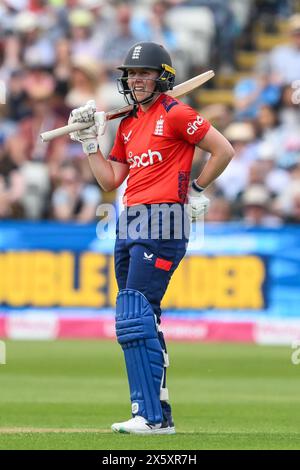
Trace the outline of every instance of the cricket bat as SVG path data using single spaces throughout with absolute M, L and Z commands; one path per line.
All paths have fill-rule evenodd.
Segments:
M 171 90 L 165 93 L 168 95 L 175 98 L 181 98 L 195 89 L 199 87 L 205 83 L 212 78 L 215 74 L 213 70 L 210 70 L 192 78 L 176 86 Z M 43 132 L 40 136 L 43 142 L 47 142 L 58 137 L 68 134 L 72 132 L 84 129 L 89 127 L 94 124 L 91 122 L 86 123 L 76 123 L 69 125 L 64 126 L 50 131 Z M 121 108 L 110 111 L 106 113 L 107 120 L 112 120 L 124 116 L 132 111 L 134 105 L 129 105 Z

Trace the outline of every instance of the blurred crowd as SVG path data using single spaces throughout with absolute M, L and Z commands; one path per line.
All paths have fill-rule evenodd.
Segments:
M 234 106 L 213 105 L 202 108 L 190 97 L 190 102 L 227 137 L 235 148 L 236 155 L 227 170 L 207 191 L 212 201 L 207 220 L 213 222 L 240 220 L 252 225 L 278 225 L 284 223 L 300 223 L 300 16 L 297 2 L 290 0 L 152 0 L 137 1 L 71 0 L 7 0 L 0 3 L 0 219 L 54 219 L 64 221 L 90 222 L 94 220 L 97 206 L 107 197 L 96 184 L 80 144 L 71 141 L 67 135 L 43 144 L 39 137 L 41 132 L 65 125 L 71 110 L 86 103 L 90 99 L 96 100 L 98 110 L 109 110 L 125 105 L 123 97 L 118 94 L 116 83 L 116 66 L 121 64 L 128 49 L 137 41 L 152 40 L 163 44 L 171 53 L 177 73 L 177 83 L 213 67 L 216 73 L 229 76 L 236 72 L 236 53 L 239 43 L 253 50 L 256 20 L 264 23 L 266 30 L 272 33 L 278 21 L 286 21 L 286 42 L 260 57 L 252 72 L 238 81 L 234 88 Z M 112 145 L 118 121 L 111 121 L 101 144 L 104 153 L 108 153 Z M 192 176 L 196 176 L 207 156 L 199 151 L 194 162 Z

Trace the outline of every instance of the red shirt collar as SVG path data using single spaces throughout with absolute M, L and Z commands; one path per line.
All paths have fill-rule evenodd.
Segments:
M 141 105 L 138 105 L 138 109 L 137 114 L 138 117 L 145 115 L 149 110 L 153 111 L 158 107 L 162 100 L 164 96 L 163 92 L 156 100 L 156 101 L 151 104 L 151 106 L 146 110 L 148 111 L 144 111 L 141 109 Z

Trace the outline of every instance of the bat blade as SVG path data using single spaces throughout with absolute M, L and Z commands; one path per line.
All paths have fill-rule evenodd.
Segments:
M 216 75 L 212 69 L 182 83 L 176 86 L 171 90 L 165 93 L 168 95 L 175 98 L 181 98 L 191 92 L 205 83 Z M 86 123 L 76 123 L 42 133 L 40 136 L 43 142 L 47 142 L 52 140 L 55 138 L 80 130 L 85 129 L 93 125 L 93 122 Z M 107 120 L 110 120 L 118 118 L 130 113 L 133 109 L 133 105 L 129 105 L 124 107 L 107 112 L 106 115 Z
M 186 81 L 181 84 L 177 85 L 174 89 L 167 92 L 167 94 L 175 98 L 181 98 L 192 91 L 208 81 L 209 80 L 214 77 L 215 74 L 213 70 L 208 70 L 210 71 L 205 72 Z

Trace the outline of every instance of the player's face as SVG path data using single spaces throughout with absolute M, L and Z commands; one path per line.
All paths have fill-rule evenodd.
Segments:
M 156 85 L 155 81 L 159 75 L 158 71 L 144 68 L 146 69 L 128 69 L 128 84 L 129 88 L 133 90 L 137 100 L 140 102 L 149 97 L 154 90 Z

